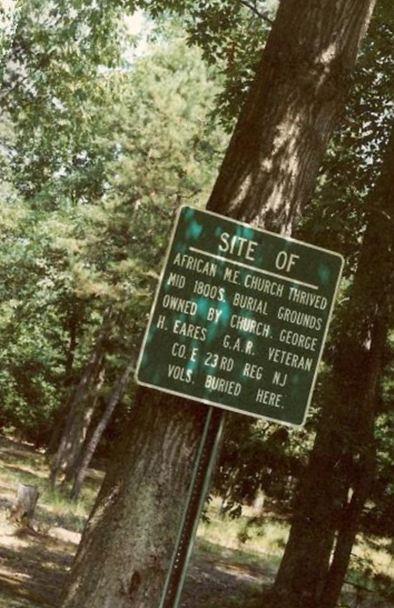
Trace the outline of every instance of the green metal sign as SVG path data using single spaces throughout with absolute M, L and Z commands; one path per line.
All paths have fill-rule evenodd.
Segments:
M 139 384 L 227 409 L 292 425 L 303 425 L 313 389 L 343 264 L 343 257 L 334 252 L 250 226 L 213 213 L 185 206 L 181 208 L 174 230 L 140 355 L 136 375 Z

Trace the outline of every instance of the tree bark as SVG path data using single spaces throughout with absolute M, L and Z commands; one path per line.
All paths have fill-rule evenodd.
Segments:
M 34 516 L 36 506 L 39 496 L 39 492 L 37 486 L 19 484 L 17 490 L 17 494 L 15 502 L 12 506 L 10 512 L 10 521 L 25 526 L 30 527 Z
M 355 60 L 357 49 L 372 11 L 374 0 L 339 0 L 334 4 L 329 0 L 287 0 L 282 2 L 246 105 L 241 114 L 209 203 L 209 209 L 283 232 L 290 232 L 303 205 L 307 203 L 312 191 L 318 166 L 337 117 L 342 111 L 349 71 Z M 139 389 L 117 465 L 112 467 L 104 483 L 89 521 L 71 575 L 71 582 L 63 597 L 63 608 L 106 608 L 113 605 L 119 608 L 157 608 L 172 554 L 206 412 L 206 406 Z
M 377 388 L 382 369 L 382 355 L 386 342 L 392 297 L 393 277 L 393 230 L 387 228 L 387 216 L 393 217 L 394 205 L 391 189 L 391 183 L 394 170 L 394 135 L 391 134 L 380 178 L 370 197 L 371 212 L 349 303 L 343 315 L 341 336 L 337 345 L 332 371 L 326 387 L 326 397 L 317 434 L 307 470 L 301 482 L 291 531 L 273 590 L 265 599 L 264 606 L 278 608 L 284 605 L 289 608 L 334 608 L 338 599 L 358 527 L 359 518 L 369 490 L 374 464 L 374 420 Z M 353 492 L 352 501 L 347 500 L 349 492 Z M 335 547 L 335 536 L 338 531 L 338 539 Z
M 353 494 L 348 502 L 343 509 L 342 520 L 335 546 L 334 552 L 321 596 L 320 608 L 334 608 L 337 604 L 343 584 L 349 563 L 352 549 L 358 530 L 359 519 L 364 505 L 369 493 L 370 485 L 373 479 L 375 468 L 375 451 L 373 447 L 372 437 L 368 448 L 359 467 L 359 478 L 353 490 Z
M 52 431 L 48 445 L 46 451 L 46 456 L 48 461 L 50 461 L 51 457 L 56 453 L 59 447 L 64 430 L 67 419 L 67 415 L 69 411 L 70 407 L 70 398 L 67 398 L 62 402 L 55 415 L 53 425 Z
M 128 433 L 136 429 L 131 440 L 127 436 L 120 446 L 116 461 L 107 475 L 84 533 L 74 566 L 74 574 L 65 602 L 77 606 L 115 606 L 119 608 L 134 606 L 157 606 L 167 568 L 168 546 L 173 547 L 174 537 L 182 513 L 183 501 L 178 500 L 178 496 L 185 496 L 188 488 L 189 476 L 193 463 L 205 416 L 205 408 L 199 405 L 191 410 L 184 408 L 179 399 L 170 400 L 163 408 L 161 394 L 155 391 L 140 390 L 134 407 L 133 423 Z M 173 495 L 168 496 L 169 487 Z
M 287 0 L 280 3 L 273 29 L 268 39 L 254 83 L 229 146 L 211 197 L 210 203 L 217 212 L 261 226 L 283 234 L 290 234 L 304 206 L 309 200 L 314 189 L 318 169 L 332 131 L 342 112 L 351 70 L 355 62 L 358 49 L 373 10 L 375 0 L 341 0 L 334 3 L 330 0 Z
M 136 365 L 133 359 L 128 365 L 124 371 L 116 381 L 112 391 L 107 399 L 105 409 L 101 418 L 98 422 L 89 440 L 85 443 L 82 456 L 74 473 L 74 480 L 71 495 L 71 500 L 77 500 L 87 473 L 88 468 L 102 436 L 117 405 L 125 392 L 130 375 Z
M 88 396 L 97 382 L 103 367 L 106 341 L 112 316 L 112 312 L 108 309 L 105 313 L 102 326 L 91 354 L 88 362 L 70 401 L 67 419 L 58 448 L 52 462 L 50 477 L 50 482 L 53 487 L 56 482 L 57 476 L 75 463 L 83 444 L 92 413 L 91 408 L 88 407 Z
M 64 386 L 66 387 L 72 384 L 74 363 L 77 344 L 78 331 L 80 323 L 80 318 L 81 314 L 78 307 L 77 309 L 74 305 L 70 313 L 67 324 L 68 328 L 69 338 L 69 342 L 66 354 L 65 363 Z
M 103 386 L 105 378 L 104 355 L 99 364 L 90 389 L 84 401 L 80 402 L 80 406 L 77 411 L 73 419 L 73 423 L 70 428 L 68 444 L 63 456 L 61 467 L 63 478 L 62 485 L 63 487 L 72 482 L 75 477 L 83 452 L 93 417 L 97 409 L 99 403 L 100 391 Z
M 64 381 L 63 385 L 66 392 L 68 393 L 72 383 L 74 362 L 77 345 L 78 319 L 77 315 L 74 310 L 72 311 L 68 320 L 69 342 L 65 360 L 65 366 Z M 53 455 L 56 451 L 59 445 L 67 418 L 67 414 L 69 410 L 69 405 L 70 401 L 68 397 L 63 402 L 56 413 L 51 434 L 46 451 L 47 456 Z

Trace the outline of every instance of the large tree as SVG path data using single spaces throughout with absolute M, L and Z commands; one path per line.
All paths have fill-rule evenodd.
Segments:
M 311 196 L 318 168 L 329 138 L 343 107 L 349 76 L 374 6 L 374 0 L 341 0 L 334 5 L 329 0 L 307 1 L 288 0 L 281 4 L 248 97 L 237 124 L 209 203 L 211 209 L 278 231 L 291 233 L 299 215 Z M 123 443 L 105 480 L 86 528 L 71 575 L 71 583 L 63 598 L 63 608 L 86 606 L 97 608 L 114 605 L 120 608 L 133 606 L 154 608 L 158 605 L 188 490 L 206 412 L 205 407 L 140 389 Z
M 351 285 L 344 294 L 343 303 L 338 309 L 326 361 L 328 372 L 323 379 L 319 401 L 322 406 L 315 443 L 293 507 L 294 515 L 290 536 L 275 584 L 271 602 L 275 606 L 316 606 L 330 608 L 335 605 L 344 579 L 356 534 L 362 527 L 361 518 L 364 504 L 370 493 L 376 449 L 379 457 L 384 449 L 380 437 L 374 438 L 375 418 L 380 414 L 383 372 L 387 359 L 386 335 L 389 326 L 393 275 L 392 252 L 394 244 L 392 227 L 393 199 L 390 187 L 394 158 L 393 119 L 391 108 L 392 72 L 391 68 L 392 52 L 391 46 L 393 15 L 390 3 L 382 0 L 378 5 L 369 36 L 357 69 L 354 88 L 349 101 L 346 124 L 337 134 L 326 158 L 324 175 L 316 202 L 318 206 L 304 225 L 307 234 L 312 228 L 312 239 L 318 235 L 323 244 L 334 243 L 346 253 L 348 260 L 346 275 Z
M 324 387 L 323 407 L 314 446 L 304 475 L 294 508 L 294 518 L 289 538 L 273 589 L 264 599 L 263 605 L 272 608 L 334 608 L 339 596 L 358 529 L 361 512 L 370 490 L 375 470 L 375 450 L 374 423 L 377 410 L 379 386 L 385 363 L 385 346 L 392 316 L 392 296 L 394 267 L 392 254 L 394 245 L 392 227 L 386 224 L 394 212 L 391 185 L 394 168 L 394 130 L 392 130 L 379 179 L 369 195 L 368 221 L 359 262 L 346 306 L 342 312 L 341 329 L 335 344 L 331 373 L 327 377 Z

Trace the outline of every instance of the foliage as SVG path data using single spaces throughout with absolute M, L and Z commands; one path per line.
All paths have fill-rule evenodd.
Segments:
M 225 137 L 207 116 L 218 90 L 213 70 L 206 67 L 198 50 L 189 50 L 178 35 L 151 48 L 147 55 L 126 65 L 121 50 L 134 40 L 116 39 L 120 28 L 116 11 L 111 7 L 112 21 L 109 38 L 106 33 L 110 26 L 101 13 L 91 14 L 86 28 L 72 5 L 47 3 L 40 12 L 37 3 L 23 4 L 3 80 L 6 94 L 2 102 L 7 118 L 2 127 L 7 134 L 7 145 L 1 158 L 6 171 L 2 187 L 4 205 L 2 217 L 3 246 L 0 258 L 2 320 L 0 392 L 2 397 L 1 423 L 14 426 L 34 441 L 45 441 L 52 425 L 54 413 L 76 383 L 108 304 L 114 307 L 116 320 L 107 349 L 107 382 L 112 382 L 130 355 L 135 357 L 176 207 L 184 201 L 201 202 L 206 197 Z M 12 73 L 17 73 L 15 84 L 10 86 Z M 70 44 L 64 42 L 75 28 Z M 25 49 L 35 49 L 32 57 Z
M 221 454 L 215 482 L 215 490 L 223 496 L 223 511 L 234 517 L 240 516 L 242 512 L 241 505 L 253 503 L 259 491 L 264 493 L 264 512 L 273 511 L 277 513 L 288 514 L 291 501 L 293 497 L 295 483 L 299 475 L 310 447 L 311 435 L 304 431 L 297 432 L 262 421 L 252 423 L 248 418 L 236 415 L 230 418 L 227 425 L 224 442 L 224 447 Z
M 0 178 L 0 426 L 17 430 L 23 437 L 46 445 L 56 412 L 78 381 L 108 304 L 115 310 L 115 321 L 107 347 L 106 383 L 100 396 L 102 401 L 125 362 L 137 352 L 176 209 L 185 202 L 202 205 L 207 198 L 230 130 L 247 92 L 277 4 L 250 0 L 140 0 L 132 2 L 105 0 L 34 0 L 11 4 L 7 13 L 0 5 L 0 77 L 1 81 Z M 376 180 L 392 116 L 391 82 L 393 13 L 390 1 L 381 0 L 361 55 L 342 124 L 331 145 L 321 171 L 318 190 L 302 222 L 299 237 L 343 253 L 347 260 L 346 276 L 316 395 L 312 416 L 305 430 L 298 432 L 234 416 L 228 428 L 214 487 L 225 499 L 225 510 L 234 516 L 263 489 L 268 509 L 288 516 L 296 484 L 313 442 L 316 412 L 324 397 L 324 377 L 329 371 L 337 337 L 341 332 L 341 317 L 357 263 L 368 214 L 379 211 L 366 206 L 367 197 Z M 393 524 L 392 449 L 392 348 L 387 348 L 386 374 L 382 380 L 376 431 L 378 451 L 378 474 L 363 521 L 364 530 L 385 536 Z M 141 7 L 157 25 L 145 56 L 134 53 L 131 62 L 124 55 L 135 44 L 124 26 L 124 16 Z M 133 398 L 131 390 L 115 420 L 121 427 Z M 240 534 L 251 533 L 246 523 Z M 106 437 L 117 435 L 113 426 Z
M 345 272 L 351 275 L 357 262 L 360 246 L 368 215 L 377 211 L 375 207 L 366 208 L 367 195 L 374 185 L 379 174 L 382 161 L 382 156 L 389 134 L 393 118 L 392 79 L 391 67 L 393 59 L 392 42 L 394 31 L 394 20 L 391 3 L 385 0 L 378 3 L 353 76 L 349 92 L 345 114 L 334 135 L 320 170 L 320 178 L 316 194 L 303 221 L 299 236 L 320 245 L 343 253 L 347 262 Z
M 369 35 L 365 42 L 349 96 L 343 123 L 336 133 L 322 166 L 318 190 L 302 221 L 297 237 L 342 253 L 346 260 L 345 279 L 342 284 L 319 378 L 315 391 L 312 410 L 305 431 L 289 433 L 271 425 L 264 425 L 237 418 L 227 431 L 215 482 L 215 487 L 225 499 L 225 510 L 238 517 L 245 502 L 251 502 L 259 490 L 265 492 L 267 511 L 275 504 L 277 509 L 287 513 L 292 504 L 297 481 L 311 450 L 316 419 L 330 388 L 326 381 L 338 341 L 341 336 L 354 270 L 357 264 L 366 223 L 371 214 L 378 212 L 377 205 L 365 202 L 376 181 L 392 123 L 392 78 L 391 74 L 393 15 L 388 2 L 379 3 Z M 363 529 L 375 530 L 378 534 L 387 534 L 392 526 L 392 486 L 391 482 L 393 457 L 391 433 L 393 402 L 390 378 L 392 355 L 389 348 L 386 354 L 387 370 L 381 384 L 380 404 L 376 426 L 378 472 L 371 498 L 373 505 L 368 505 L 363 522 Z M 387 230 L 393 230 L 388 217 Z
M 277 0 L 139 0 L 137 4 L 155 19 L 164 14 L 177 15 L 187 34 L 189 44 L 197 44 L 202 50 L 203 56 L 209 65 L 217 66 L 224 80 L 223 90 L 218 94 L 214 110 L 225 127 L 231 129 L 243 103 L 253 78 L 260 55 L 272 23 L 278 3 Z

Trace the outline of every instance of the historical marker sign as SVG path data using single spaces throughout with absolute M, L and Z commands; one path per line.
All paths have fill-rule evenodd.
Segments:
M 300 425 L 304 423 L 313 388 L 344 259 L 339 254 L 247 225 L 213 213 L 182 206 L 176 224 L 139 359 L 136 377 L 140 384 L 223 408 L 292 425 Z

